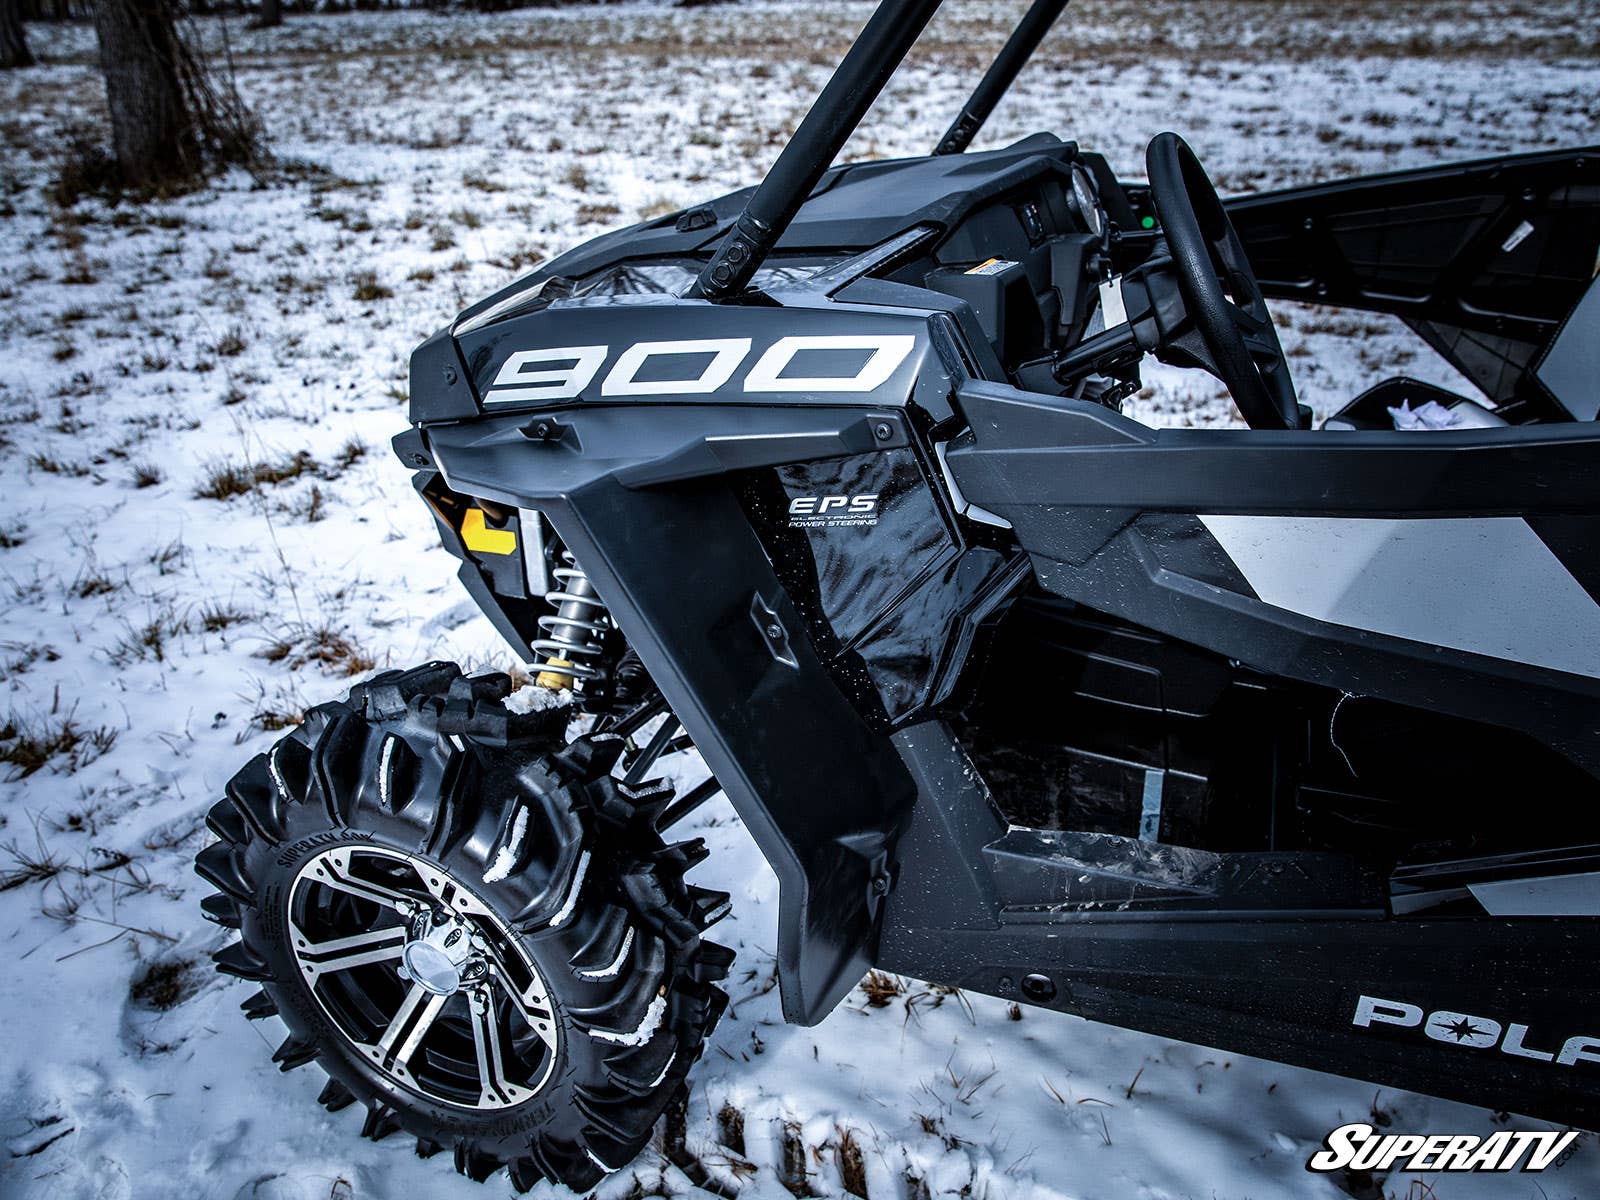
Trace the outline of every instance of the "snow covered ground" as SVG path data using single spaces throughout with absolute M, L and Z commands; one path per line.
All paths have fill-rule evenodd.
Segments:
M 205 955 L 224 939 L 198 916 L 201 815 L 228 776 L 292 714 L 373 668 L 441 657 L 506 666 L 508 653 L 468 603 L 386 440 L 403 427 L 407 352 L 458 309 L 549 254 L 601 230 L 756 180 L 869 10 L 862 5 L 751 4 L 682 11 L 650 6 L 472 16 L 419 13 L 293 18 L 278 32 L 229 31 L 242 91 L 263 117 L 282 171 L 260 185 L 241 173 L 202 193 L 148 205 L 53 207 L 44 192 L 71 126 L 103 119 L 88 31 L 31 27 L 46 66 L 0 80 L 0 756 L 0 1194 L 19 1197 L 254 1197 L 264 1200 L 509 1194 L 503 1174 L 480 1188 L 454 1176 L 447 1156 L 419 1161 L 404 1140 L 359 1141 L 357 1115 L 318 1109 L 316 1068 L 281 1077 L 267 1060 L 281 1033 L 237 1014 L 248 987 L 214 976 Z M 724 801 L 691 821 L 715 852 L 696 880 L 734 892 L 735 914 L 716 934 L 739 949 L 730 1010 L 697 1074 L 688 1144 L 744 1197 L 785 1197 L 783 1139 L 799 1137 L 811 1194 L 840 1195 L 856 1147 L 871 1197 L 1338 1197 L 1339 1182 L 1307 1175 L 1302 1163 L 1330 1127 L 1380 1111 L 1398 1130 L 1488 1132 L 1504 1116 L 896 980 L 857 993 L 818 1029 L 783 1027 L 772 987 L 776 885 Z M 1596 7 L 1585 0 L 1543 3 L 1213 0 L 1192 6 L 1086 2 L 1075 7 L 980 140 L 991 146 L 1043 127 L 1078 139 L 1137 176 L 1148 137 L 1170 126 L 1189 137 L 1226 191 L 1595 138 Z M 857 158 L 923 151 L 938 135 L 1018 4 L 953 0 L 850 148 Z M 1280 305 L 1279 320 L 1303 396 L 1322 413 L 1394 370 L 1452 381 L 1396 322 Z M 1392 1178 L 1348 1189 L 1363 1198 L 1583 1197 L 1600 1194 L 1600 1146 L 1587 1137 L 1569 1163 L 1537 1179 Z M 1131 412 L 1168 425 L 1234 420 L 1206 378 L 1159 370 Z M 605 1197 L 687 1193 L 688 1180 L 652 1152 L 600 1189 Z

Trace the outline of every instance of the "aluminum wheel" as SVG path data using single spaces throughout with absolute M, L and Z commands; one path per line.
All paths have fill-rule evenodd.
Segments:
M 212 955 L 220 971 L 261 987 L 240 1004 L 249 1019 L 282 1021 L 285 1034 L 271 1057 L 286 1072 L 315 1063 L 328 1077 L 316 1100 L 331 1114 L 362 1105 L 361 1134 L 376 1141 L 401 1131 L 415 1138 L 419 1157 L 451 1151 L 457 1171 L 480 1182 L 503 1168 L 518 1191 L 550 1179 L 581 1194 L 640 1153 L 683 1088 L 726 1001 L 720 988 L 733 954 L 701 935 L 727 908 L 727 894 L 692 886 L 684 875 L 706 855 L 698 841 L 666 845 L 655 825 L 671 793 L 664 785 L 626 782 L 613 774 L 626 747 L 622 737 L 566 736 L 570 713 L 561 708 L 519 712 L 504 706 L 512 681 L 504 675 L 464 676 L 450 663 L 384 673 L 306 714 L 305 721 L 237 771 L 205 818 L 218 840 L 198 852 L 195 870 L 217 890 L 201 902 L 205 916 L 239 935 Z
M 294 953 L 303 981 L 325 1014 L 355 1048 L 396 1081 L 436 1102 L 477 1110 L 510 1108 L 534 1097 L 549 1078 L 559 1051 L 559 1031 L 545 982 L 515 937 L 487 904 L 433 862 L 378 847 L 342 845 L 321 852 L 304 862 L 289 891 L 287 911 Z

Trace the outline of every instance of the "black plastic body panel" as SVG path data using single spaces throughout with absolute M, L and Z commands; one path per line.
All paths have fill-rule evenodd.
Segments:
M 1391 432 L 1151 430 L 1094 405 L 1033 395 L 976 381 L 957 392 L 976 436 L 948 454 L 949 467 L 969 500 L 1009 520 L 1043 587 L 1056 594 L 1248 664 L 1261 672 L 1438 710 L 1525 731 L 1600 776 L 1600 680 L 1338 626 L 1265 604 L 1222 563 L 1196 561 L 1187 521 L 1203 513 L 1369 517 L 1522 516 L 1578 520 L 1590 529 L 1600 513 L 1600 429 L 1591 424 L 1412 433 Z
M 1400 315 L 1437 351 L 1499 404 L 1523 400 L 1542 415 L 1563 416 L 1543 388 L 1531 395 L 1527 370 L 1591 281 L 1600 243 L 1600 146 L 1515 155 L 1375 175 L 1234 199 L 1227 206 L 1266 295 Z
M 590 383 L 576 396 L 564 398 L 567 403 L 702 404 L 709 402 L 746 406 L 903 404 L 921 382 L 943 400 L 949 393 L 948 381 L 938 387 L 938 371 L 923 372 L 929 350 L 928 315 L 821 305 L 803 311 L 800 320 L 791 308 L 757 307 L 717 311 L 707 302 L 634 304 L 604 299 L 554 305 L 534 313 L 509 317 L 462 335 L 458 340 L 475 390 L 489 412 L 548 406 L 558 400 L 517 400 L 502 404 L 498 396 L 522 389 L 495 386 L 508 359 L 517 352 L 564 347 L 599 347 L 608 351 Z M 908 336 L 916 339 L 915 347 L 900 359 L 891 377 L 870 391 L 750 390 L 747 375 L 763 351 L 797 331 L 801 319 L 806 336 Z M 748 347 L 732 376 L 708 391 L 669 390 L 612 398 L 603 390 L 624 352 L 637 343 L 701 343 L 710 331 L 720 343 L 745 341 Z M 710 351 L 662 355 L 664 369 L 692 377 L 711 357 Z M 861 353 L 837 351 L 838 374 L 849 374 L 862 362 Z M 816 367 L 797 360 L 793 372 L 804 373 L 833 367 L 831 362 Z
M 518 416 L 431 429 L 427 441 L 454 491 L 543 513 L 578 559 L 773 867 L 780 881 L 779 961 L 786 1018 L 806 1024 L 821 1020 L 869 966 L 875 954 L 877 902 L 872 885 L 909 813 L 915 791 L 909 774 L 887 740 L 871 731 L 813 650 L 801 617 L 778 580 L 726 476 L 688 477 L 685 460 L 715 466 L 718 438 L 740 447 L 746 465 L 796 454 L 839 454 L 858 450 L 863 411 L 775 409 L 760 414 L 765 431 L 752 430 L 751 412 L 730 407 L 662 407 L 599 407 L 562 413 L 575 435 L 558 443 L 532 441 L 519 431 L 531 418 Z M 750 615 L 757 597 L 783 625 L 796 665 L 777 660 Z M 651 480 L 649 486 L 625 486 L 628 478 Z
M 1600 1037 L 1590 1001 L 1595 942 L 1600 922 L 1592 919 L 1405 922 L 1381 919 L 1382 913 L 1196 913 L 1189 921 L 1171 912 L 1056 915 L 1036 923 L 1008 920 L 981 929 L 929 923 L 920 911 L 896 905 L 888 916 L 880 967 L 1188 1041 L 1461 1099 L 1590 1128 L 1600 1126 L 1599 1066 L 1593 1060 L 1558 1066 L 1475 1045 L 1450 1046 L 1413 1027 L 1358 1026 L 1353 1019 L 1362 995 L 1496 1022 L 1496 1033 L 1512 1022 L 1525 1025 L 1528 1045 L 1553 1056 L 1572 1037 Z M 1053 996 L 1026 993 L 1021 984 L 1034 975 L 1048 979 Z
M 909 446 L 846 457 L 793 463 L 746 476 L 739 487 L 747 514 L 772 558 L 780 580 L 805 617 L 812 642 L 872 727 L 883 732 L 917 718 L 949 695 L 963 662 L 972 627 L 982 623 L 1003 601 L 1017 576 L 1007 568 L 1021 556 L 970 544 L 934 486 L 930 466 Z
M 1046 175 L 1058 173 L 1077 156 L 1077 145 L 1040 133 L 1005 148 L 964 155 L 845 164 L 829 169 L 777 243 L 777 254 L 866 250 L 921 224 L 949 228 L 998 195 Z M 682 230 L 677 213 L 602 235 L 568 251 L 462 312 L 456 324 L 468 323 L 550 277 L 580 278 L 628 260 L 688 257 L 706 253 L 728 232 L 754 190 L 744 189 L 695 206 L 695 211 L 712 213 L 713 223 Z
M 1379 879 L 1345 856 L 1294 853 L 1210 854 L 1116 837 L 1008 829 L 949 727 L 930 721 L 898 732 L 893 739 L 919 786 L 918 800 L 900 846 L 901 874 L 885 915 L 879 968 L 1179 1039 L 1593 1128 L 1600 1124 L 1600 1031 L 1589 1004 L 1600 918 L 1515 919 L 1406 919 L 1390 913 Z M 1424 1033 L 1422 1013 L 1468 1014 L 1483 1036 L 1519 1030 L 1530 1055 Z M 1416 1008 L 1416 1021 L 1406 1026 L 1357 1021 L 1362 996 Z M 1523 873 L 1551 870 L 1544 855 Z

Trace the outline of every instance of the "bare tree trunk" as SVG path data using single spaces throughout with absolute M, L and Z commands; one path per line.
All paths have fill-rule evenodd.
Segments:
M 123 183 L 142 188 L 195 175 L 202 165 L 195 115 L 190 108 L 180 72 L 180 47 L 175 25 L 177 13 L 173 0 L 94 0 L 94 18 L 112 125 L 114 155 Z
M 282 5 L 281 0 L 261 0 L 259 16 L 256 22 L 257 27 L 266 28 L 280 26 L 283 20 Z
M 7 69 L 33 65 L 35 60 L 26 43 L 20 0 L 0 0 L 0 68 Z

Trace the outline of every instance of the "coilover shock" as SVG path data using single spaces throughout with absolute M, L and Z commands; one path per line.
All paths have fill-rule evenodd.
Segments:
M 534 652 L 543 656 L 535 681 L 541 687 L 570 690 L 576 681 L 596 678 L 602 673 L 595 661 L 603 652 L 603 638 L 610 628 L 605 606 L 571 552 L 562 547 L 558 552 L 559 564 L 550 571 L 557 584 L 543 596 L 555 612 L 538 618 L 538 627 L 548 635 L 530 643 Z

